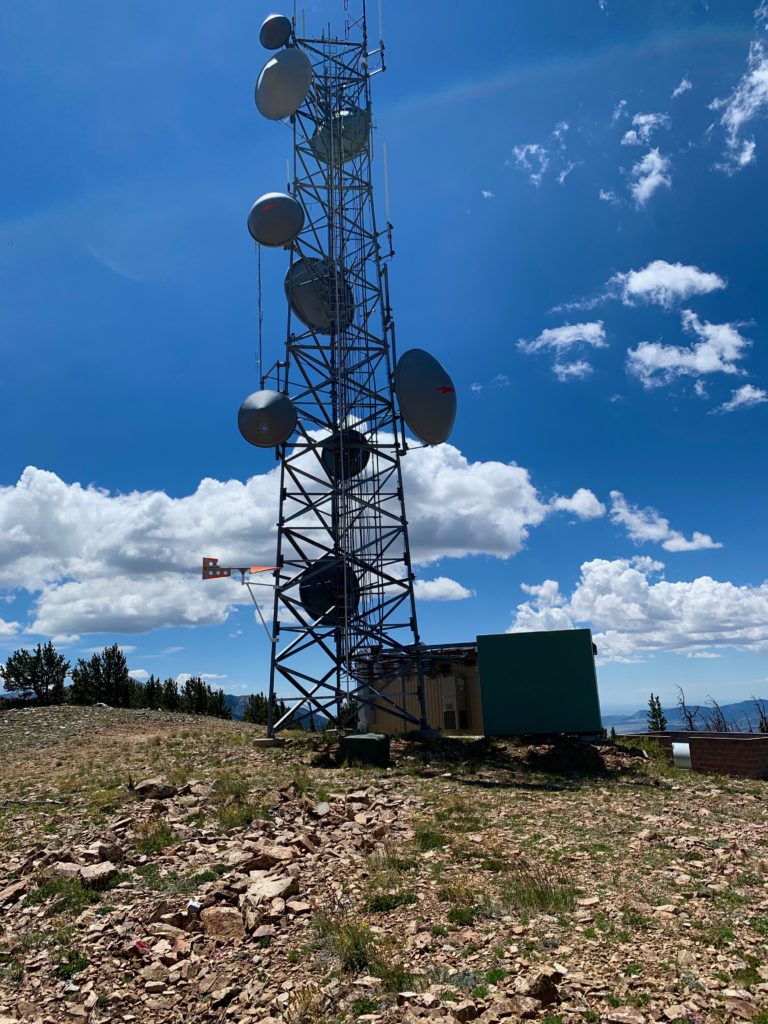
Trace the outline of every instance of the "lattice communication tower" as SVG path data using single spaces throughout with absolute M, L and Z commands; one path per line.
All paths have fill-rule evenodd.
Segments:
M 293 698 L 288 714 L 267 724 L 269 735 L 307 714 L 326 716 L 337 729 L 372 720 L 370 710 L 380 707 L 423 729 L 426 725 L 423 685 L 423 657 L 418 628 L 400 459 L 407 449 L 405 422 L 424 445 L 446 440 L 455 418 L 456 396 L 451 380 L 439 362 L 419 348 L 397 358 L 394 322 L 389 299 L 388 261 L 393 254 L 390 223 L 378 228 L 373 201 L 371 79 L 384 68 L 384 46 L 368 51 L 365 5 L 357 18 L 349 14 L 349 0 L 344 0 L 346 19 L 343 37 L 333 37 L 329 29 L 316 38 L 296 36 L 296 19 L 270 14 L 261 27 L 260 42 L 273 53 L 258 78 L 255 103 L 264 117 L 292 125 L 293 180 L 287 193 L 267 193 L 252 206 L 247 225 L 259 247 L 288 250 L 291 256 L 284 283 L 289 315 L 284 355 L 260 380 L 261 389 L 248 397 L 240 408 L 238 424 L 245 439 L 260 447 L 276 447 L 281 467 L 277 551 L 275 562 L 269 709 L 289 686 Z

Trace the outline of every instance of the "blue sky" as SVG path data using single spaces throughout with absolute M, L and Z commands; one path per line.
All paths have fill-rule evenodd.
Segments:
M 603 710 L 641 707 L 652 689 L 671 703 L 680 684 L 690 700 L 768 696 L 768 590 L 766 564 L 768 332 L 766 166 L 768 147 L 768 5 L 757 0 L 557 0 L 436 3 L 408 7 L 383 0 L 388 72 L 374 79 L 378 204 L 382 216 L 381 149 L 386 141 L 396 250 L 390 280 L 400 348 L 426 347 L 441 359 L 456 382 L 460 408 L 450 445 L 406 456 L 406 499 L 420 578 L 420 628 L 427 643 L 469 639 L 482 632 L 589 624 L 598 639 Z M 251 92 L 265 55 L 257 41 L 262 11 L 242 2 L 97 4 L 94 0 L 5 0 L 0 11 L 0 86 L 4 131 L 0 184 L 0 654 L 53 637 L 72 660 L 115 640 L 124 645 L 136 675 L 202 673 L 232 693 L 266 686 L 268 646 L 236 581 L 200 582 L 198 567 L 203 553 L 242 562 L 271 559 L 276 496 L 273 455 L 247 446 L 236 429 L 237 406 L 256 386 L 256 258 L 244 224 L 250 204 L 264 192 L 283 188 L 291 131 L 259 117 Z M 284 341 L 283 253 L 263 254 L 267 356 L 277 359 Z M 306 4 L 307 28 L 342 22 L 342 0 Z

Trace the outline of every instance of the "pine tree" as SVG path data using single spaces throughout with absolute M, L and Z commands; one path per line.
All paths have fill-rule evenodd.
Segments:
M 94 653 L 89 660 L 79 659 L 77 665 L 72 671 L 72 685 L 69 696 L 70 702 L 74 704 L 90 704 L 102 702 L 114 707 L 131 707 L 137 683 L 129 675 L 126 658 L 116 643 L 99 653 Z
M 69 663 L 62 654 L 57 653 L 51 641 L 43 645 L 38 644 L 33 653 L 26 649 L 17 650 L 9 656 L 4 667 L 0 669 L 5 691 L 16 695 L 23 700 L 34 700 L 43 705 L 60 704 L 64 702 L 65 694 L 64 682 L 70 667 Z
M 667 720 L 663 713 L 659 696 L 651 693 L 648 703 L 649 708 L 647 715 L 648 731 L 653 732 L 665 732 L 667 729 Z
M 176 680 L 172 678 L 167 678 L 163 684 L 162 705 L 165 710 L 175 712 L 180 710 L 181 702 Z
M 148 708 L 157 710 L 163 707 L 163 687 L 159 679 L 152 674 L 144 685 L 144 706 Z
M 268 700 L 263 693 L 249 695 L 243 714 L 243 720 L 253 724 L 264 725 L 267 721 Z
M 232 715 L 231 710 L 226 702 L 224 691 L 221 689 L 214 691 L 207 687 L 208 693 L 208 701 L 207 714 L 214 717 L 226 719 L 231 719 Z

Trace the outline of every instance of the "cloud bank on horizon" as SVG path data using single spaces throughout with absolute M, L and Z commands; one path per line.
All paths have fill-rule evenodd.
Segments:
M 202 554 L 215 550 L 223 565 L 243 558 L 267 562 L 274 552 L 275 470 L 244 482 L 203 479 L 194 494 L 174 499 L 159 491 L 112 495 L 98 488 L 66 483 L 54 474 L 28 466 L 15 486 L 0 489 L 0 587 L 10 594 L 23 590 L 35 597 L 30 622 L 0 621 L 5 636 L 14 640 L 42 636 L 73 643 L 83 634 L 114 633 L 140 634 L 170 626 L 222 625 L 237 606 L 250 603 L 250 597 L 234 588 L 202 585 L 198 567 Z M 547 500 L 535 489 L 527 470 L 514 464 L 469 461 L 451 444 L 410 452 L 404 479 L 411 526 L 411 544 L 415 564 L 426 567 L 451 559 L 485 556 L 506 560 L 521 552 L 532 530 L 554 514 L 567 513 L 583 523 L 607 517 L 606 507 L 588 487 L 578 488 L 571 497 L 556 495 Z M 655 543 L 674 553 L 721 547 L 708 535 L 695 530 L 689 539 L 653 509 L 632 506 L 619 491 L 611 491 L 610 522 L 622 528 L 632 543 Z M 513 628 L 562 628 L 558 622 L 593 622 L 596 629 L 604 630 L 603 598 L 590 609 L 582 599 L 541 601 L 551 582 L 542 590 L 524 587 L 539 603 L 521 605 Z M 473 591 L 449 576 L 417 580 L 416 593 L 420 601 L 463 601 L 475 596 Z M 615 627 L 602 657 L 627 658 L 631 637 Z M 741 643 L 741 636 L 725 627 L 712 630 L 707 645 Z M 656 571 L 659 563 L 635 558 L 610 564 L 632 566 L 634 572 Z M 723 619 L 732 614 L 731 583 L 712 584 L 714 593 L 730 596 L 722 609 Z M 700 579 L 657 594 L 681 593 L 680 587 L 702 588 Z

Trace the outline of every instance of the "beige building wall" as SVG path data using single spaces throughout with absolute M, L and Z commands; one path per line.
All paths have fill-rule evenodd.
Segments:
M 428 722 L 430 728 L 437 729 L 448 735 L 471 735 L 476 736 L 484 734 L 479 675 L 476 664 L 467 663 L 449 663 L 438 673 L 426 675 L 424 680 Z M 381 706 L 377 706 L 374 714 L 369 714 L 367 725 L 370 731 L 393 735 L 401 735 L 416 728 L 412 723 L 404 721 Z M 404 706 L 415 718 L 419 719 L 419 705 L 416 693 L 418 679 L 414 675 L 406 677 L 404 683 L 397 679 L 386 689 L 395 703 Z

